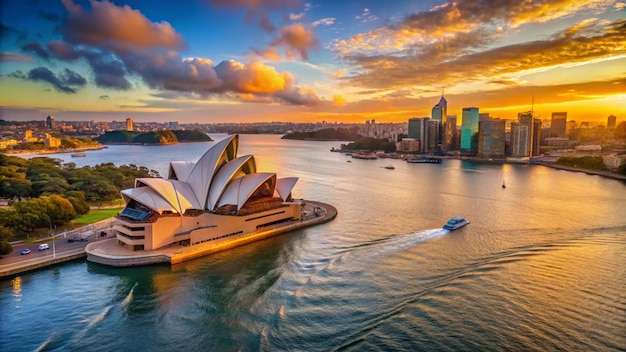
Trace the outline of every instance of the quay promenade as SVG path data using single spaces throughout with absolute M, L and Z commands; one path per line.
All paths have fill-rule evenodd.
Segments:
M 330 221 L 337 216 L 337 209 L 327 204 L 312 201 L 308 201 L 303 213 L 303 220 L 285 225 L 250 234 L 245 234 L 235 241 L 228 245 L 216 246 L 200 245 L 181 247 L 172 247 L 146 253 L 138 254 L 119 246 L 111 231 L 115 218 L 105 220 L 65 233 L 61 233 L 54 236 L 55 240 L 49 238 L 38 243 L 15 245 L 13 254 L 0 259 L 0 280 L 27 272 L 69 261 L 87 258 L 91 261 L 111 266 L 129 266 L 165 263 L 175 264 L 253 242 L 279 234 Z M 69 243 L 65 240 L 73 235 L 92 231 L 96 233 L 86 241 Z M 40 252 L 36 249 L 39 243 L 50 243 L 50 249 Z M 22 257 L 19 253 L 22 248 L 30 248 L 33 253 Z M 98 234 L 103 231 L 108 234 L 104 237 Z M 316 215 L 314 210 L 316 207 L 321 210 Z
M 332 205 L 307 200 L 300 221 L 293 221 L 286 224 L 266 228 L 255 232 L 242 234 L 224 241 L 209 242 L 190 246 L 173 246 L 151 251 L 132 251 L 118 245 L 116 238 L 90 243 L 86 248 L 87 260 L 93 262 L 110 266 L 119 267 L 138 266 L 164 263 L 174 265 L 189 260 L 212 254 L 284 233 L 330 221 L 337 216 L 337 211 Z

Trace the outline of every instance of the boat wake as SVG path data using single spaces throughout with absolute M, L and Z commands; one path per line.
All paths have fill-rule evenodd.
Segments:
M 396 252 L 405 250 L 415 246 L 415 245 L 426 242 L 443 236 L 451 232 L 450 231 L 442 228 L 438 228 L 436 229 L 426 230 L 418 232 L 393 236 L 370 247 L 375 247 L 368 250 L 370 257 L 379 258 L 383 256 L 388 256 Z
M 138 282 L 136 282 L 133 286 L 128 294 L 122 302 L 121 305 L 123 308 L 127 308 L 130 303 L 132 302 L 134 290 L 138 286 Z

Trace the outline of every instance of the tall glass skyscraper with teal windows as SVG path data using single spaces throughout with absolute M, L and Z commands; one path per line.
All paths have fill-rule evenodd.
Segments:
M 461 137 L 460 146 L 461 152 L 467 153 L 471 153 L 475 154 L 477 151 L 477 134 L 474 143 L 472 143 L 473 136 L 478 133 L 479 115 L 479 108 L 477 107 L 462 108 L 462 120 Z

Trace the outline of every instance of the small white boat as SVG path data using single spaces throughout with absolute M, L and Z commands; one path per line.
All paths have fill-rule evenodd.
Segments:
M 452 231 L 469 224 L 469 221 L 464 218 L 460 216 L 456 216 L 452 218 L 442 227 L 445 229 Z

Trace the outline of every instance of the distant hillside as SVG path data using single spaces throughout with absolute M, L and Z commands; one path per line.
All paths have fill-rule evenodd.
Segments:
M 284 135 L 281 139 L 307 140 L 324 141 L 355 141 L 363 137 L 357 133 L 359 127 L 353 127 L 349 129 L 343 128 L 332 128 L 322 129 L 317 131 L 311 132 L 295 132 Z
M 94 139 L 102 144 L 174 144 L 180 142 L 194 142 L 211 141 L 212 139 L 205 133 L 199 130 L 168 130 L 164 131 L 160 131 L 143 133 L 139 133 L 128 131 L 110 131 Z
M 193 142 L 212 141 L 212 139 L 204 132 L 200 130 L 172 130 L 179 142 Z

